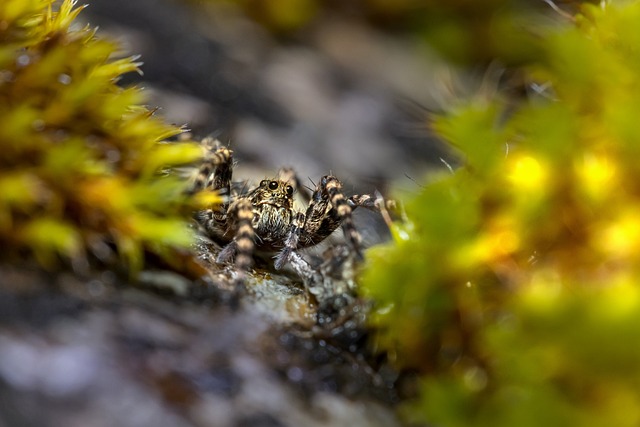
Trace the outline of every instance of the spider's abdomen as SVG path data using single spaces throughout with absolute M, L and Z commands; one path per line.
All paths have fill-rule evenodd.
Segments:
M 261 204 L 254 206 L 253 211 L 254 215 L 252 223 L 256 236 L 256 246 L 264 250 L 272 250 L 282 248 L 288 232 L 292 219 L 292 211 L 286 207 L 269 204 Z

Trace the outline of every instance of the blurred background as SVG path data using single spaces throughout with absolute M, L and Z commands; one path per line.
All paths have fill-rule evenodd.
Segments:
M 120 40 L 126 54 L 141 54 L 144 75 L 129 74 L 121 83 L 142 85 L 151 92 L 150 107 L 159 106 L 169 121 L 187 126 L 196 138 L 212 134 L 232 145 L 239 160 L 239 176 L 260 179 L 274 174 L 280 166 L 293 166 L 303 178 L 315 179 L 331 171 L 346 183 L 346 192 L 386 191 L 389 183 L 411 191 L 427 170 L 444 167 L 443 158 L 450 164 L 453 158 L 429 132 L 428 115 L 470 95 L 498 90 L 518 96 L 527 86 L 518 79 L 517 66 L 536 53 L 518 35 L 539 23 L 546 25 L 575 9 L 580 2 L 536 0 L 440 1 L 430 0 L 93 0 L 80 18 L 100 27 L 100 32 Z
M 279 167 L 293 166 L 304 182 L 331 173 L 343 180 L 346 194 L 370 193 L 377 189 L 388 198 L 399 188 L 410 194 L 417 192 L 426 172 L 456 165 L 455 157 L 431 134 L 428 117 L 471 95 L 493 96 L 500 86 L 501 93 L 518 96 L 527 89 L 518 77 L 517 62 L 526 60 L 531 48 L 521 45 L 512 27 L 531 28 L 533 20 L 555 20 L 560 16 L 543 0 L 438 1 L 418 0 L 259 0 L 92 0 L 80 18 L 100 27 L 100 33 L 120 40 L 125 55 L 141 54 L 143 75 L 129 74 L 122 81 L 123 85 L 135 84 L 148 88 L 150 108 L 158 107 L 170 122 L 188 127 L 196 139 L 212 134 L 233 147 L 238 164 L 235 178 L 257 181 L 275 174 Z M 368 246 L 385 238 L 386 228 L 378 216 L 358 209 L 355 216 Z M 562 2 L 562 7 L 569 11 L 573 3 Z
M 293 165 L 303 177 L 316 178 L 331 171 L 359 192 L 386 188 L 387 183 L 409 188 L 430 168 L 445 167 L 440 159 L 451 160 L 441 144 L 434 139 L 428 129 L 428 113 L 440 111 L 462 96 L 512 85 L 515 93 L 523 88 L 512 70 L 532 52 L 521 44 L 513 27 L 531 28 L 532 21 L 558 19 L 560 7 L 543 0 L 434 1 L 426 0 L 191 0 L 93 0 L 81 17 L 122 42 L 127 54 L 141 54 L 144 76 L 130 74 L 122 84 L 137 83 L 151 90 L 150 106 L 160 106 L 164 115 L 173 123 L 186 124 L 197 138 L 212 134 L 233 145 L 241 170 L 249 168 L 259 179 L 285 165 Z M 578 2 L 560 1 L 561 9 L 570 13 Z M 504 63 L 494 61 L 499 56 L 510 58 Z
M 348 192 L 371 192 L 375 187 L 384 190 L 390 181 L 411 186 L 430 167 L 442 167 L 443 148 L 429 133 L 426 113 L 449 102 L 454 93 L 464 90 L 465 81 L 456 77 L 455 66 L 442 62 L 419 34 L 408 31 L 412 13 L 423 13 L 415 2 L 316 2 L 309 0 L 254 1 L 94 0 L 80 17 L 121 41 L 127 54 L 141 54 L 144 75 L 127 75 L 122 84 L 140 84 L 151 91 L 150 107 L 158 106 L 170 122 L 187 125 L 196 138 L 212 134 L 231 144 L 236 154 L 240 176 L 258 179 L 272 175 L 282 166 L 293 166 L 303 178 L 315 179 L 331 171 L 346 182 Z

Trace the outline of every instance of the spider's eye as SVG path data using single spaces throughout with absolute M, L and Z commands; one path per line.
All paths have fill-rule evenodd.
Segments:
M 266 184 L 270 181 L 266 180 L 262 180 L 259 185 L 262 186 L 268 185 Z
M 269 189 L 272 190 L 276 190 L 278 187 L 278 183 L 276 181 L 273 181 L 269 182 Z
M 286 187 L 286 191 L 287 195 L 291 196 L 292 195 L 294 191 L 292 186 L 290 185 L 289 185 Z

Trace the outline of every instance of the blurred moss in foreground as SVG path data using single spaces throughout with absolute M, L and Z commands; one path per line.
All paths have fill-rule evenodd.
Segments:
M 88 254 L 105 261 L 116 256 L 134 271 L 140 269 L 145 249 L 163 255 L 172 247 L 186 247 L 191 241 L 191 233 L 186 226 L 184 206 L 190 202 L 184 194 L 184 183 L 172 177 L 159 176 L 160 169 L 194 161 L 201 156 L 200 148 L 190 144 L 170 144 L 160 142 L 182 131 L 154 117 L 152 112 L 141 105 L 144 99 L 140 88 L 120 88 L 116 83 L 121 74 L 139 70 L 134 58 L 115 59 L 119 50 L 113 42 L 95 37 L 95 30 L 80 27 L 74 21 L 80 10 L 73 1 L 56 2 L 47 0 L 1 0 L 0 5 L 0 243 L 4 260 L 34 256 L 43 266 L 52 267 L 62 258 L 82 264 Z
M 405 407 L 408 418 L 438 426 L 637 426 L 640 422 L 640 161 L 640 128 L 637 121 L 640 108 L 640 1 L 583 7 L 581 13 L 562 27 L 548 31 L 540 41 L 540 57 L 524 70 L 537 92 L 514 110 L 500 99 L 468 101 L 434 122 L 437 132 L 461 152 L 466 166 L 429 184 L 406 205 L 407 221 L 394 226 L 395 243 L 371 250 L 364 280 L 365 291 L 378 302 L 373 322 L 378 330 L 376 344 L 401 366 L 421 371 L 420 399 Z

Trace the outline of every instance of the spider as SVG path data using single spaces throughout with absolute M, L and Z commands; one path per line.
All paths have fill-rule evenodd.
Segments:
M 276 254 L 274 266 L 277 271 L 289 262 L 301 265 L 297 250 L 314 246 L 323 241 L 342 225 L 346 242 L 357 260 L 362 260 L 361 238 L 352 221 L 352 210 L 359 206 L 377 210 L 377 198 L 367 195 L 354 195 L 347 198 L 342 194 L 342 183 L 333 175 L 325 175 L 318 182 L 312 194 L 307 193 L 292 169 L 282 169 L 276 179 L 263 179 L 255 189 L 238 188 L 232 184 L 233 163 L 232 150 L 222 146 L 218 140 L 206 138 L 202 141 L 207 153 L 193 184 L 193 191 L 205 189 L 220 191 L 226 198 L 220 206 L 197 212 L 196 218 L 211 239 L 223 246 L 215 262 L 222 263 L 233 261 L 242 278 L 253 264 L 253 256 L 256 251 Z M 293 199 L 297 191 L 308 205 L 304 212 L 294 210 Z

